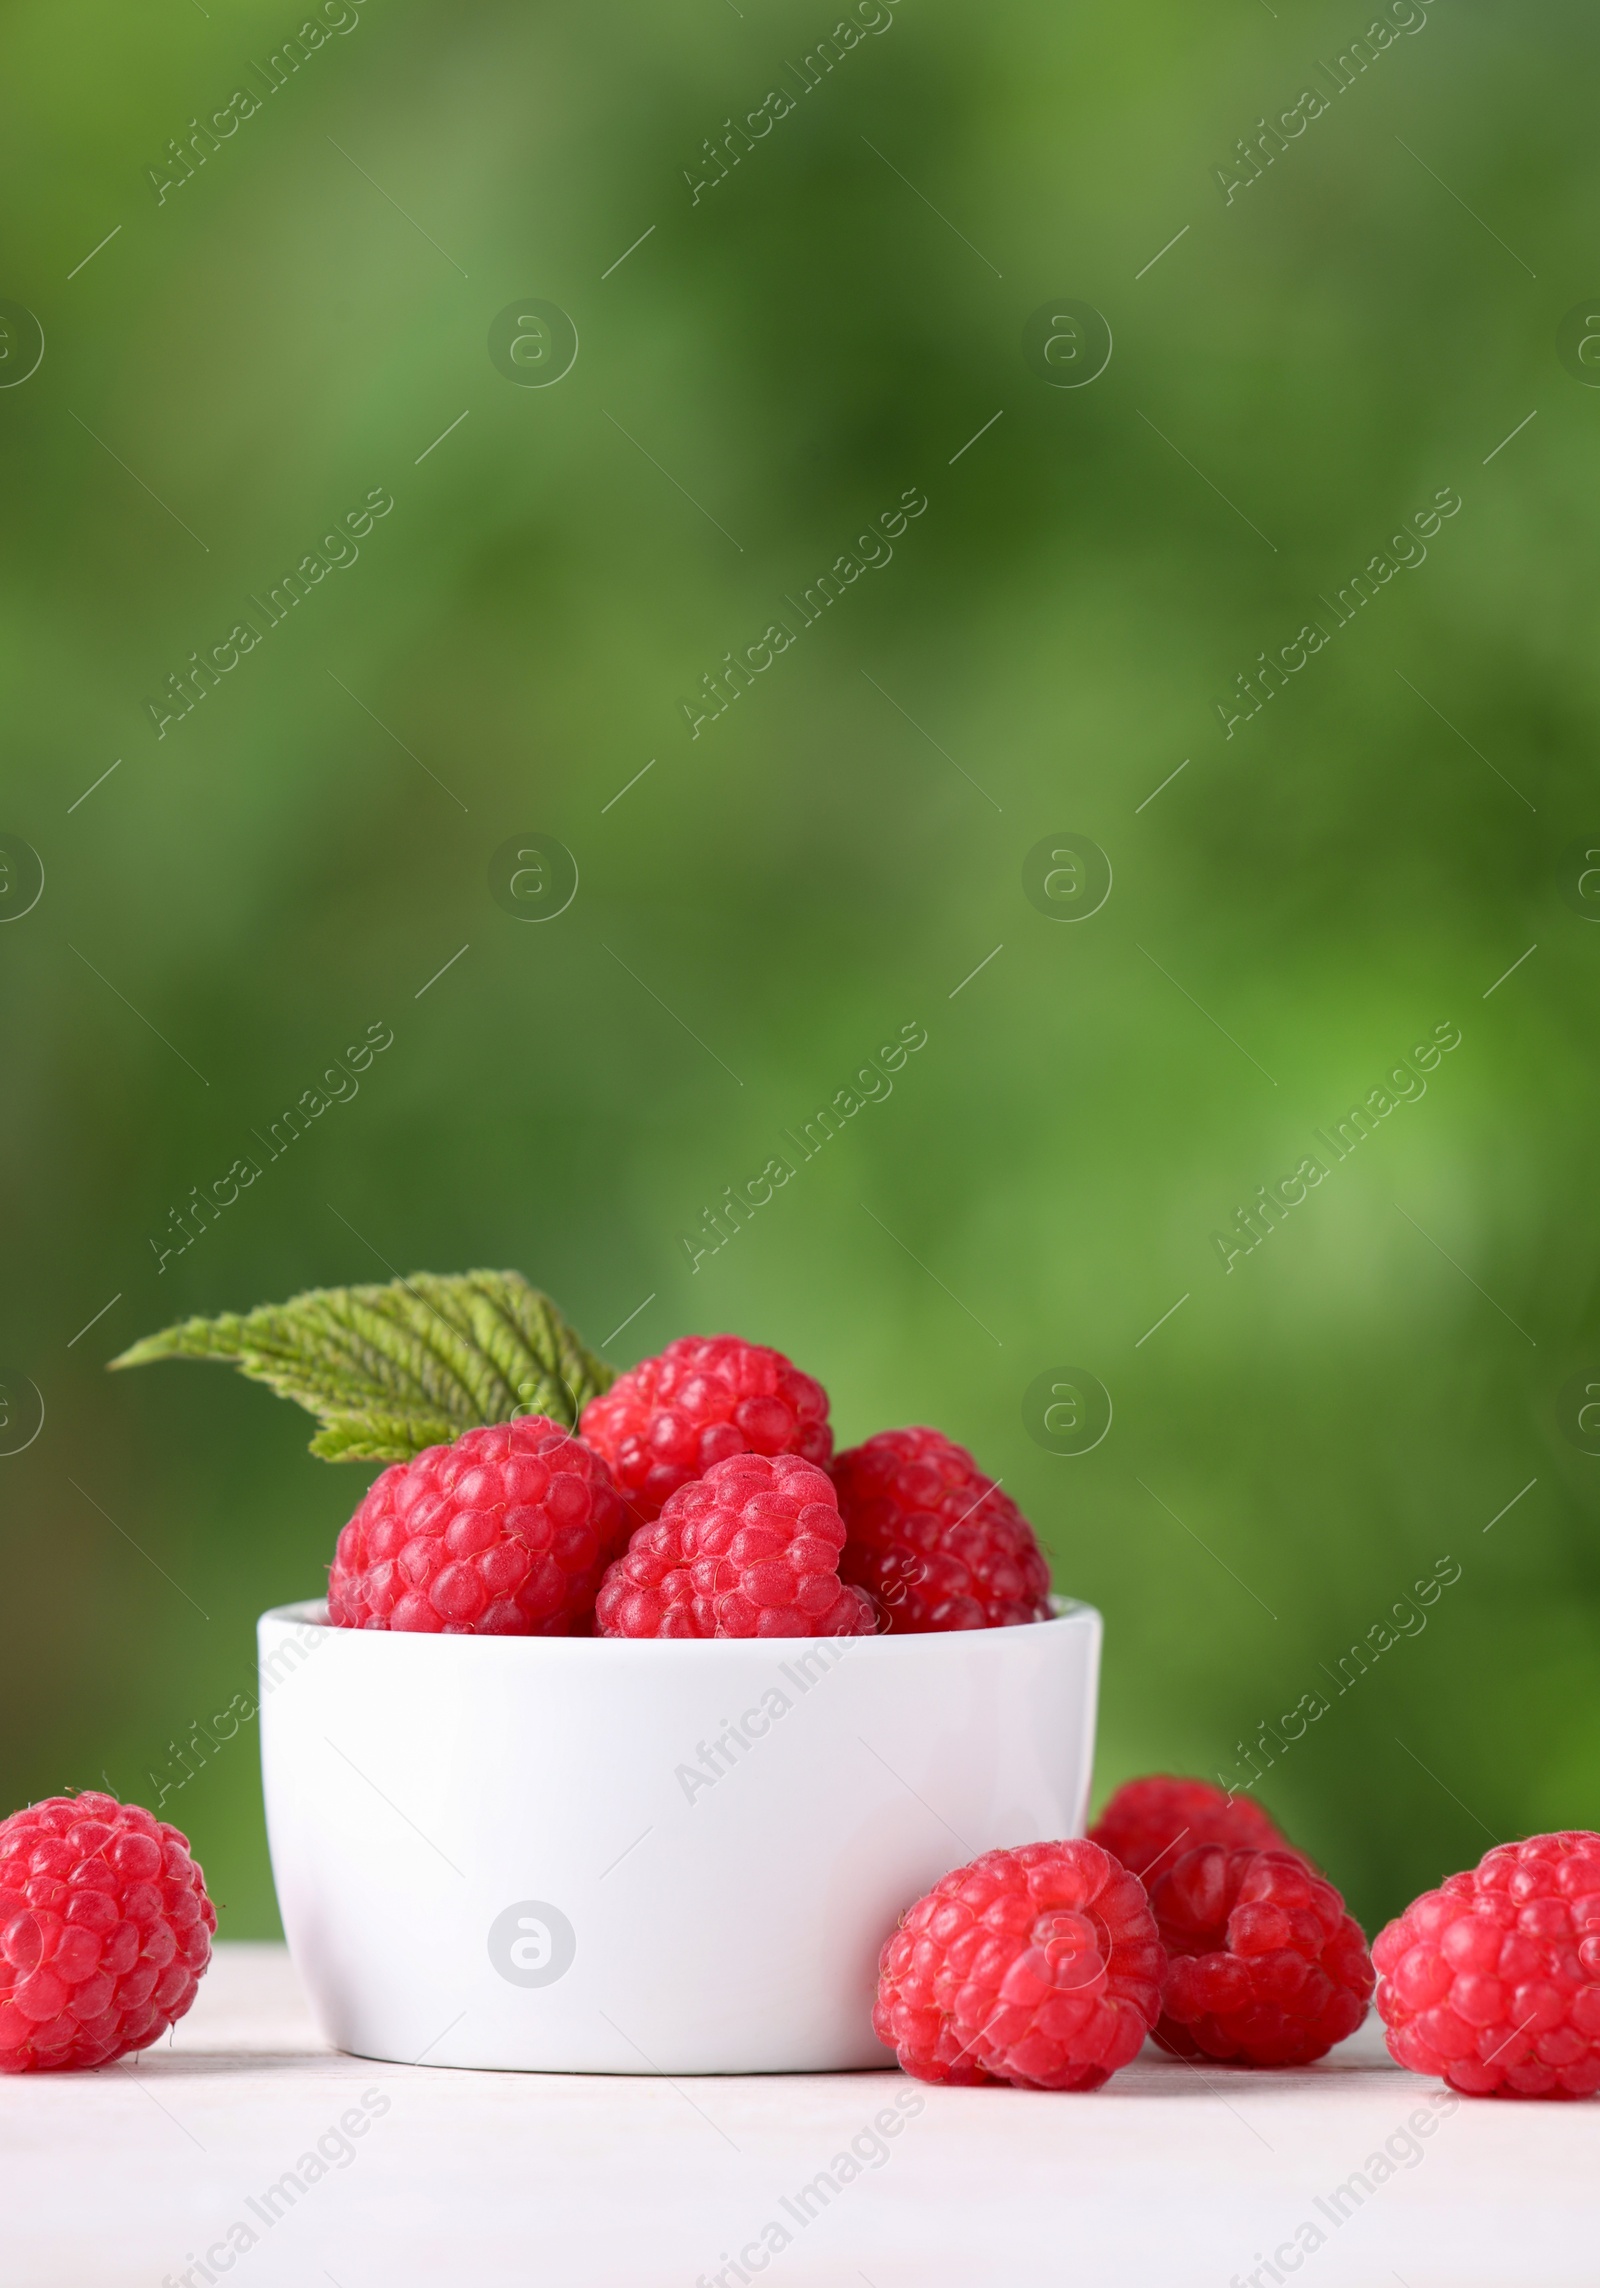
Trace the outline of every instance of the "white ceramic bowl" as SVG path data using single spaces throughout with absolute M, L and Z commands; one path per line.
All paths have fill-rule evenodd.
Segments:
M 393 1633 L 330 1628 L 321 1603 L 283 1607 L 261 1618 L 261 1736 L 271 1857 L 288 1944 L 326 2035 L 340 2048 L 373 2058 L 464 2067 L 674 2074 L 861 2068 L 888 2062 L 869 2024 L 877 1958 L 899 1915 L 942 1874 L 989 1848 L 1081 1834 L 1090 1789 L 1101 1623 L 1095 1610 L 1072 1603 L 1047 1623 L 988 1631 L 833 1640 L 624 1641 Z

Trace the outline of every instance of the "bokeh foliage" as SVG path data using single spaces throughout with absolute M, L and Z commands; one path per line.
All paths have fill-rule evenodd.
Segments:
M 649 1296 L 610 1354 L 624 1364 L 682 1331 L 730 1327 L 784 1347 L 830 1386 L 840 1440 L 924 1419 L 968 1442 L 1039 1522 L 1061 1583 L 1108 1616 L 1100 1784 L 1152 1766 L 1218 1772 L 1445 1553 L 1462 1578 L 1280 1762 L 1261 1792 L 1374 1921 L 1503 1834 L 1600 1821 L 1600 1463 L 1559 1434 L 1558 1391 L 1599 1354 L 1592 1177 L 1599 931 L 1560 898 L 1562 852 L 1595 827 L 1597 395 L 1557 362 L 1561 316 L 1594 288 L 1593 14 L 1440 0 L 1229 205 L 1213 171 L 1365 24 L 1333 2 L 1117 11 L 907 0 L 696 204 L 702 145 L 831 27 L 805 0 L 612 0 L 605 7 L 366 5 L 163 204 L 146 170 L 296 25 L 264 0 L 178 0 L 161 10 L 23 0 L 7 17 L 0 169 L 9 224 L 0 295 L 39 313 L 45 361 L 1 402 L 6 763 L 0 826 L 41 853 L 45 896 L 0 938 L 7 1252 L 0 1354 L 46 1394 L 42 1436 L 0 1466 L 9 1634 L 0 1740 L 5 1802 L 106 1779 L 150 1801 L 178 1743 L 250 1684 L 254 1614 L 315 1588 L 361 1476 L 308 1461 L 303 1418 L 226 1374 L 178 1366 L 109 1379 L 103 1360 L 158 1324 L 402 1270 L 519 1266 L 598 1344 Z M 1255 1254 L 1224 1274 L 1209 1237 L 1440 1020 L 1463 1045 Z M 234 1936 L 275 1929 L 250 1727 L 165 1804 L 194 1836 Z M 1224 739 L 1214 704 L 1443 485 L 1463 510 L 1256 718 Z M 907 1021 L 929 1044 L 731 1243 L 691 1272 L 681 1236 Z M 158 740 L 143 704 L 375 486 L 395 507 L 204 701 Z M 722 717 L 691 739 L 680 702 L 911 486 L 928 510 Z M 158 1273 L 151 1239 L 373 1023 L 395 1043 L 191 1248 Z M 1105 312 L 1116 348 L 1091 388 L 1051 389 L 1021 359 L 1024 320 L 1063 293 Z M 1092 1455 L 1052 1457 L 1024 1432 L 1021 1393 L 1066 1360 L 1102 1377 L 1117 1413 Z M 512 387 L 485 348 L 495 314 L 530 293 L 570 312 L 582 346 L 558 387 Z M 1062 927 L 1023 898 L 1024 854 L 1060 831 L 1102 844 L 1116 885 L 1093 920 Z M 564 916 L 529 927 L 490 897 L 491 854 L 530 831 L 565 842 L 582 880 Z

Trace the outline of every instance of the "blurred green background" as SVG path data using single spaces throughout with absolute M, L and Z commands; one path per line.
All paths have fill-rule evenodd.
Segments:
M 43 363 L 1 396 L 6 760 L 0 826 L 43 861 L 44 895 L 0 932 L 6 1257 L 0 1336 L 17 1421 L 43 1393 L 43 1432 L 0 1464 L 8 1644 L 0 1706 L 4 1803 L 107 1780 L 192 1833 L 232 1936 L 275 1931 L 252 1724 L 180 1784 L 182 1745 L 251 1684 L 256 1612 L 314 1592 L 366 1474 L 309 1460 L 303 1416 L 217 1368 L 105 1376 L 104 1360 L 167 1320 L 413 1268 L 521 1267 L 623 1365 L 687 1331 L 730 1328 L 784 1348 L 830 1387 L 838 1441 L 925 1420 L 968 1443 L 1038 1522 L 1061 1585 L 1107 1615 L 1100 1787 L 1150 1767 L 1244 1777 L 1238 1745 L 1318 1690 L 1333 1703 L 1259 1790 L 1373 1924 L 1498 1836 L 1600 1821 L 1600 1460 L 1584 1451 L 1570 1379 L 1600 1365 L 1592 1147 L 1599 946 L 1571 848 L 1599 835 L 1595 552 L 1600 400 L 1557 355 L 1562 318 L 1599 285 L 1591 13 L 1431 0 L 1339 97 L 1316 71 L 1366 28 L 1358 9 L 1293 0 L 1117 12 L 903 0 L 802 97 L 786 73 L 832 26 L 807 0 L 456 8 L 367 0 L 162 201 L 150 175 L 297 27 L 270 4 L 21 5 L 7 12 L 0 296 L 43 323 Z M 1462 1044 L 1254 1253 L 1225 1272 L 1211 1238 L 1439 1023 Z M 928 1044 L 729 1244 L 691 1269 L 682 1237 L 906 1023 Z M 682 703 L 911 487 L 927 511 L 696 738 Z M 1444 487 L 1462 509 L 1231 739 L 1216 706 Z M 183 1254 L 156 1268 L 171 1219 L 373 1023 L 394 1046 Z M 1116 1412 L 1093 1452 L 1062 1458 L 1028 1435 L 1023 1393 L 1069 1361 L 1101 1379 Z M 492 854 L 537 832 L 570 849 L 582 879 L 565 913 L 532 927 L 490 896 Z M 1023 358 L 1024 325 L 1056 296 L 1102 312 L 1115 347 L 1088 387 L 1055 387 Z M 517 387 L 489 357 L 490 326 L 520 296 L 568 313 L 580 348 L 558 384 Z M 1102 909 L 1066 925 L 1024 895 L 1024 858 L 1065 833 L 1094 840 L 1115 872 Z M 375 487 L 395 506 L 277 628 L 250 606 Z M 1344 1695 L 1326 1670 L 1441 1558 L 1461 1577 Z M 145 702 L 248 613 L 263 640 L 160 738 Z M 1230 203 L 1216 172 L 1310 86 L 1327 104 Z M 702 145 L 778 86 L 794 104 L 713 186 Z

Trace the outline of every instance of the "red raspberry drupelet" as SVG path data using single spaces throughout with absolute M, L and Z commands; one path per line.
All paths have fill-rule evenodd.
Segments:
M 1150 1886 L 1175 1863 L 1176 1857 L 1203 1844 L 1220 1844 L 1232 1849 L 1280 1850 L 1292 1848 L 1268 1814 L 1248 1796 L 1231 1796 L 1199 1779 L 1154 1775 L 1129 1781 L 1114 1792 L 1089 1835 Z
M 1092 2090 L 1133 2059 L 1156 2018 L 1164 1956 L 1143 1887 L 1108 1853 L 1088 1841 L 1065 1841 L 992 1851 L 947 1875 L 905 1915 L 881 1956 L 874 2026 L 906 2072 L 927 2081 L 968 2084 L 999 2081 L 1047 2089 Z
M 837 1457 L 831 1467 L 848 1533 L 842 1576 L 871 1590 L 887 1615 L 891 1633 L 915 1633 L 1012 1625 L 1048 1619 L 1049 1568 L 1029 1523 L 966 1450 L 931 1428 L 908 1428 L 882 1432 Z
M 743 1454 L 714 1464 L 704 1476 L 673 1493 L 656 1522 L 637 1528 L 625 1555 L 609 1568 L 595 1605 L 600 1634 L 634 1638 L 782 1637 L 871 1634 L 878 1622 L 869 1596 L 841 1584 L 836 1570 L 845 1535 L 831 1482 L 824 1472 L 795 1456 Z
M 1426 1892 L 1379 1934 L 1373 1952 L 1379 1975 L 1377 2002 L 1393 2057 L 1412 2071 L 1441 2076 L 1457 2091 L 1478 2096 L 1570 2099 L 1600 2091 L 1600 1833 L 1566 1830 L 1491 1849 L 1475 1870 L 1450 1876 L 1439 1889 Z
M 470 1430 L 450 1445 L 434 1447 L 381 1473 L 340 1535 L 329 1584 L 329 1616 L 334 1625 L 403 1631 L 559 1635 L 589 1632 L 597 1587 L 605 1568 L 626 1543 L 629 1521 L 605 1462 L 566 1428 L 541 1416 Z
M 140 1807 L 123 1805 L 106 1793 L 48 1798 L 0 1822 L 0 2072 L 95 2068 L 152 2043 L 189 2009 L 208 1961 L 217 1917 L 184 1835 Z
M 1363 1936 L 1335 1887 L 1292 1850 L 1233 1850 L 1211 1843 L 1186 1853 L 1151 1887 L 1150 1902 L 1169 1961 L 1156 2040 L 1173 2055 L 1258 2066 L 1296 2066 L 1313 2062 L 1361 2025 L 1373 1987 L 1373 1972 Z
M 620 1376 L 608 1391 L 588 1402 L 580 1421 L 580 1434 L 606 1459 L 637 1523 L 656 1519 L 671 1494 L 718 1462 L 745 1451 L 763 1455 L 795 1454 L 814 1464 L 825 1464 L 833 1450 L 826 1391 L 778 1351 L 725 1335 L 681 1338 Z

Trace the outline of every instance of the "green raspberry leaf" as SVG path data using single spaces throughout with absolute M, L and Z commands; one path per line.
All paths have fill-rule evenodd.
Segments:
M 586 1400 L 608 1388 L 616 1372 L 588 1350 L 551 1301 L 516 1272 L 477 1271 L 448 1277 L 423 1273 L 389 1284 L 311 1291 L 242 1316 L 195 1317 L 139 1341 L 110 1363 L 114 1370 L 173 1357 L 224 1361 L 314 1413 L 322 1425 L 309 1450 L 328 1460 L 404 1462 L 434 1444 L 451 1442 L 469 1428 L 537 1412 L 575 1429 Z

